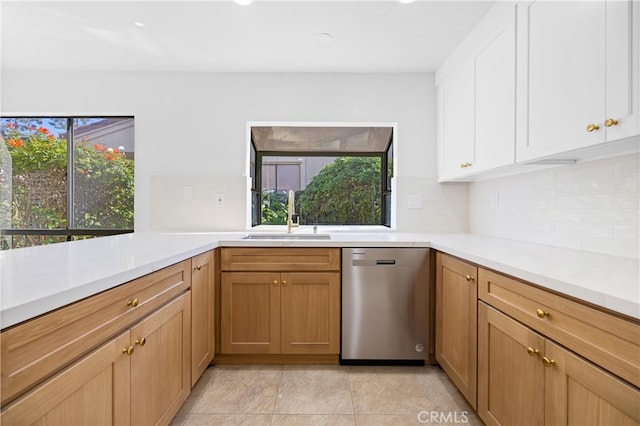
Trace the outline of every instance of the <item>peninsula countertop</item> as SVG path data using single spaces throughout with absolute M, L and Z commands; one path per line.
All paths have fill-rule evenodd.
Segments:
M 391 231 L 373 232 L 330 232 L 329 239 L 316 240 L 270 239 L 245 239 L 248 232 L 163 234 L 157 233 L 135 233 L 0 252 L 0 325 L 3 329 L 96 294 L 217 247 L 430 247 L 483 266 L 633 318 L 640 319 L 640 263 L 638 259 L 612 256 L 519 241 L 473 234 L 403 233 Z

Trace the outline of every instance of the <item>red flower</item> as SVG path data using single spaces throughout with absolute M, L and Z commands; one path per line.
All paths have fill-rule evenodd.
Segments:
M 106 148 L 105 147 L 101 145 L 96 143 L 97 144 L 93 144 L 94 149 L 98 152 L 102 152 L 105 151 Z
M 47 137 L 48 140 L 53 141 L 55 138 L 56 137 L 52 134 L 49 134 Z
M 50 132 L 47 129 L 41 126 L 37 128 L 37 132 L 41 133 L 42 134 L 47 134 Z
M 9 139 L 8 144 L 13 147 L 19 148 L 24 146 L 24 142 L 22 140 L 16 139 Z
M 114 160 L 114 155 L 110 153 L 108 153 L 104 155 L 105 157 L 105 159 L 110 160 L 108 161 Z
M 7 122 L 7 127 L 10 128 L 15 128 L 15 124 L 10 122 L 8 124 Z

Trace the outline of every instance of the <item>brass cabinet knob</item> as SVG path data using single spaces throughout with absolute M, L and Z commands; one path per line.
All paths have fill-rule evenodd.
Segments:
M 473 164 L 469 162 L 465 162 L 460 164 L 460 168 L 466 168 L 471 166 Z
M 533 357 L 540 353 L 538 349 L 534 349 L 531 347 L 527 347 L 527 351 L 529 355 Z
M 282 281 L 282 286 L 286 286 L 287 285 L 287 281 L 285 280 Z
M 132 307 L 134 308 L 138 306 L 139 304 L 139 303 L 138 299 L 134 299 L 127 302 L 127 305 Z
M 144 338 L 138 339 L 136 339 L 135 344 L 136 344 L 142 347 L 143 346 L 144 346 L 146 342 L 146 338 L 142 337 Z
M 592 123 L 588 125 L 586 129 L 588 133 L 589 132 L 592 132 L 599 129 L 600 127 L 597 125 Z
M 550 313 L 541 309 L 537 309 L 536 312 L 537 316 L 540 318 L 544 318 L 550 316 Z
M 133 346 L 129 346 L 129 347 L 123 349 L 122 352 L 122 353 L 130 356 L 134 352 L 134 348 Z
M 606 127 L 609 127 L 614 126 L 618 124 L 618 121 L 614 119 L 610 118 L 607 118 L 604 123 Z
M 276 280 L 274 280 L 273 283 L 274 286 L 277 286 L 278 285 L 278 281 Z
M 474 279 L 475 278 L 469 275 L 466 275 L 465 277 L 466 281 L 473 281 Z
M 545 367 L 551 367 L 556 365 L 556 361 L 552 359 L 550 359 L 545 356 L 546 357 L 542 357 L 542 361 Z

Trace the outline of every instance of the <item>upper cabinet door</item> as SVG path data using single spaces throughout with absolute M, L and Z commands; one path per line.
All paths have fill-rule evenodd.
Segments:
M 581 149 L 638 136 L 640 132 L 638 58 L 638 44 L 639 6 L 637 2 L 627 0 L 623 1 L 581 1 L 555 2 L 541 1 L 519 5 L 518 73 L 519 77 L 517 136 L 517 162 L 523 162 L 548 158 L 580 159 L 589 157 Z M 615 155 L 615 148 L 609 147 L 611 154 Z
M 473 56 L 475 76 L 475 171 L 481 171 L 512 164 L 515 160 L 515 140 L 516 36 L 515 32 L 516 14 L 516 6 L 507 4 L 493 10 L 487 15 L 494 23 L 493 30 L 480 45 L 480 47 Z
M 440 159 L 440 179 L 455 177 L 468 172 L 473 165 L 474 157 L 474 72 L 471 60 L 464 60 L 448 75 L 446 79 L 438 88 L 438 116 Z
M 528 72 L 526 97 L 528 104 L 527 140 L 518 153 L 518 161 L 537 158 L 604 142 L 605 138 L 603 119 L 605 112 L 605 48 L 606 8 L 604 2 L 554 2 L 538 1 L 528 6 L 525 13 L 528 17 L 528 51 L 522 52 L 528 64 Z
M 607 140 L 612 141 L 640 135 L 640 68 L 639 64 L 640 40 L 639 28 L 640 24 L 640 3 L 632 1 L 611 1 L 607 3 L 606 20 L 607 31 L 606 46 L 606 105 L 603 120 Z

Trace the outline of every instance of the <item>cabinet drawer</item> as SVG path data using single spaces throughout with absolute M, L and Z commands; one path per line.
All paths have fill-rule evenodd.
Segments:
M 221 253 L 221 267 L 223 271 L 338 271 L 340 267 L 340 249 L 336 248 L 222 248 Z
M 107 291 L 80 301 L 3 331 L 0 337 L 2 350 L 1 369 L 1 400 L 3 405 L 81 356 L 188 289 L 190 285 L 190 261 L 186 261 L 160 270 Z
M 479 298 L 544 335 L 558 342 L 613 373 L 635 385 L 640 387 L 640 322 L 625 319 L 599 310 L 495 272 L 479 268 Z

